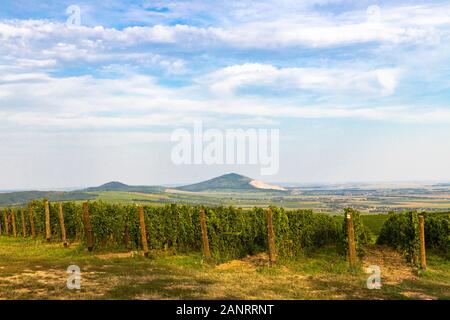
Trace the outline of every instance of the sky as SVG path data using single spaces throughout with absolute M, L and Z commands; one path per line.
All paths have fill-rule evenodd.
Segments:
M 392 181 L 450 181 L 450 3 L 446 1 L 352 1 L 348 0 L 172 1 L 58 1 L 2 0 L 0 7 L 0 190 L 61 188 L 98 185 L 112 180 L 148 185 L 196 182 L 229 172 L 235 172 L 270 182 L 321 183 Z M 201 120 L 205 128 L 221 130 L 232 129 L 279 129 L 279 172 L 269 176 L 261 175 L 260 165 L 214 164 L 175 165 L 171 159 L 173 147 L 172 133 L 179 128 L 192 129 Z M 66 23 L 74 11 L 66 9 L 74 5 L 79 8 L 80 25 Z

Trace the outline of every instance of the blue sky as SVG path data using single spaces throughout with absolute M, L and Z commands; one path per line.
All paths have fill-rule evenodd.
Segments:
M 0 157 L 0 189 L 27 188 L 49 188 L 93 185 L 117 179 L 132 184 L 154 184 L 191 182 L 234 171 L 268 181 L 291 182 L 316 182 L 450 180 L 450 3 L 443 1 L 351 1 L 341 0 L 271 1 L 45 1 L 3 0 L 0 11 Z M 280 172 L 275 176 L 261 177 L 257 166 L 206 165 L 176 166 L 170 162 L 170 135 L 176 128 L 190 128 L 199 119 L 209 128 L 280 128 Z M 66 8 L 76 4 L 81 10 L 81 26 L 67 27 Z

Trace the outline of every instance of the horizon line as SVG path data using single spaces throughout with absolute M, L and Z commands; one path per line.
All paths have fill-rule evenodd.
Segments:
M 274 182 L 268 181 L 266 183 L 295 188 L 296 187 L 308 187 L 331 186 L 343 186 L 355 184 L 364 185 L 372 185 L 376 184 L 395 185 L 410 184 L 427 185 L 446 184 L 450 184 L 450 180 L 435 180 L 432 179 L 428 180 L 377 180 L 371 181 L 365 180 L 325 182 Z M 130 184 L 117 180 L 113 180 L 94 186 L 54 187 L 39 187 L 4 189 L 0 189 L 0 193 L 25 192 L 30 192 L 34 191 L 43 192 L 65 192 L 82 191 L 88 188 L 99 187 L 112 182 L 116 182 L 124 184 L 128 186 L 137 187 L 135 186 L 144 187 L 163 187 L 167 188 L 183 186 L 204 182 L 211 179 L 207 179 L 199 182 L 173 183 L 163 184 Z

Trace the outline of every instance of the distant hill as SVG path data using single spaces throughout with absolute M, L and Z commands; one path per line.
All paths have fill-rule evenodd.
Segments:
M 46 198 L 51 201 L 73 201 L 92 200 L 98 198 L 100 192 L 122 192 L 154 194 L 163 194 L 172 193 L 169 191 L 187 191 L 191 192 L 204 191 L 277 191 L 277 192 L 286 190 L 281 187 L 267 184 L 236 173 L 230 173 L 200 183 L 174 188 L 168 188 L 161 186 L 132 186 L 116 181 L 109 182 L 99 186 L 86 188 L 81 190 L 64 192 L 65 191 L 25 191 L 0 193 L 0 206 L 23 205 L 28 203 L 33 200 L 42 199 Z
M 23 205 L 33 200 L 38 199 L 42 199 L 46 198 L 51 201 L 60 201 L 83 200 L 90 200 L 96 198 L 96 195 L 83 192 L 75 191 L 70 192 L 52 191 L 19 191 L 21 192 L 0 193 L 0 205 L 4 206 L 15 205 Z
M 133 186 L 127 185 L 121 182 L 113 181 L 114 182 L 109 182 L 100 186 L 96 187 L 92 187 L 81 190 L 83 192 L 104 192 L 108 191 L 125 192 L 132 192 L 149 193 L 162 192 L 166 188 L 159 186 Z
M 245 176 L 234 173 L 230 173 L 209 180 L 194 184 L 183 186 L 175 188 L 179 190 L 195 192 L 212 190 L 213 191 L 223 190 L 252 191 L 285 191 L 285 189 L 279 186 L 270 185 L 250 178 Z
M 19 205 L 23 205 L 33 200 L 46 198 L 51 201 L 70 201 L 91 200 L 96 199 L 98 195 L 95 193 L 112 191 L 121 192 L 154 193 L 164 192 L 165 188 L 158 186 L 131 186 L 118 182 L 110 182 L 100 186 L 88 188 L 82 190 L 66 192 L 58 191 L 25 191 L 0 193 L 0 206 Z

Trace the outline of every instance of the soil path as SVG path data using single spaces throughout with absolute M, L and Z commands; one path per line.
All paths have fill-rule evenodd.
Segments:
M 363 258 L 363 267 L 365 271 L 371 265 L 380 267 L 382 281 L 384 284 L 395 285 L 400 284 L 403 280 L 410 279 L 416 279 L 417 277 L 413 268 L 409 265 L 401 254 L 393 249 L 385 246 L 380 246 L 372 245 L 365 248 L 365 254 Z
M 376 266 L 380 267 L 382 285 L 399 285 L 406 280 L 417 280 L 418 276 L 416 270 L 411 265 L 407 263 L 404 257 L 397 251 L 389 247 L 385 246 L 370 245 L 365 248 L 365 254 L 363 258 L 363 267 L 365 272 L 370 273 L 370 270 L 366 270 L 370 266 Z M 408 298 L 429 300 L 436 299 L 436 297 L 428 295 L 418 291 L 402 291 L 401 294 Z

